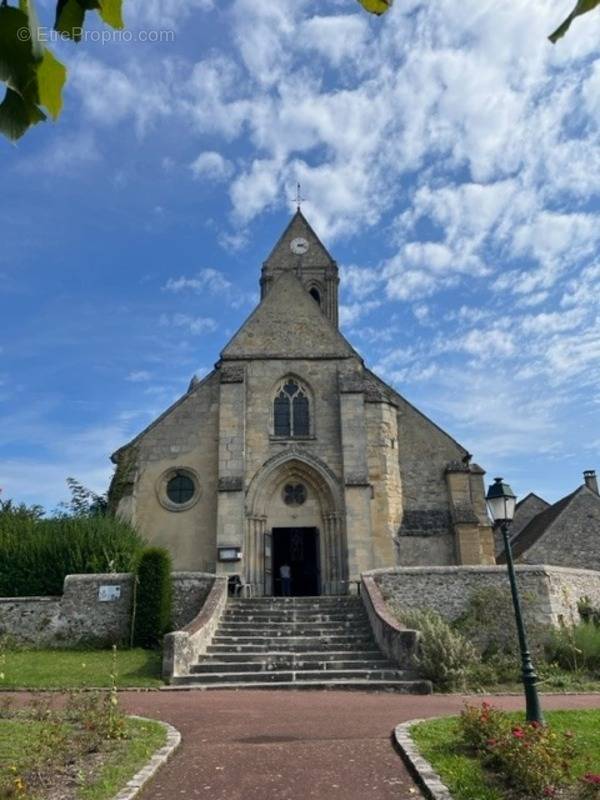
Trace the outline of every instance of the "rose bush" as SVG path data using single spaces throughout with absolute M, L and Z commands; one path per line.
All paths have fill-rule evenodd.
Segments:
M 571 777 L 570 766 L 575 754 L 573 736 L 568 732 L 559 735 L 548 726 L 535 723 L 515 724 L 509 716 L 485 702 L 480 708 L 467 706 L 460 717 L 459 728 L 464 744 L 481 758 L 485 766 L 494 772 L 508 785 L 528 797 L 553 797 L 558 795 L 559 788 L 569 782 Z

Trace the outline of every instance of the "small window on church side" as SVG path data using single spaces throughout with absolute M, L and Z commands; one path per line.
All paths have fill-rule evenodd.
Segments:
M 170 479 L 167 484 L 166 489 L 167 496 L 170 501 L 176 504 L 184 504 L 189 502 L 193 497 L 195 490 L 194 482 L 189 476 L 179 473 Z
M 274 435 L 285 437 L 305 437 L 310 435 L 310 425 L 309 400 L 306 391 L 294 379 L 287 379 L 277 394 L 274 401 Z
M 319 290 L 315 287 L 314 287 L 310 289 L 310 294 L 316 302 L 320 305 L 321 303 L 321 296 Z
M 173 512 L 183 512 L 193 507 L 198 501 L 201 495 L 201 484 L 199 478 L 194 469 L 187 466 L 176 466 L 165 471 L 158 478 L 155 488 L 159 502 L 166 509 Z

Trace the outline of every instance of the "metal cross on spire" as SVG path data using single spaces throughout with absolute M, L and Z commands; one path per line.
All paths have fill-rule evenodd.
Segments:
M 301 185 L 298 181 L 297 185 L 296 194 L 295 200 L 298 212 L 301 208 L 301 204 L 307 199 L 301 196 Z

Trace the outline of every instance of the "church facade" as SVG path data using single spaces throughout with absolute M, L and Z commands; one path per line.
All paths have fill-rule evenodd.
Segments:
M 108 496 L 112 510 L 131 521 L 151 543 L 170 549 L 177 570 L 198 570 L 239 575 L 256 595 L 281 594 L 280 566 L 290 566 L 293 595 L 343 594 L 362 572 L 375 567 L 495 563 L 493 537 L 485 511 L 483 472 L 460 445 L 366 367 L 363 360 L 338 330 L 338 267 L 299 209 L 262 267 L 260 303 L 222 351 L 214 370 L 202 380 L 193 380 L 186 394 L 146 429 L 112 456 L 116 469 Z

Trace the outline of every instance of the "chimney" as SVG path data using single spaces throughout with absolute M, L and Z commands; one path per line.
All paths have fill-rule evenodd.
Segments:
M 585 484 L 586 486 L 597 494 L 599 493 L 598 480 L 597 482 L 596 472 L 593 470 L 587 470 L 583 473 Z

